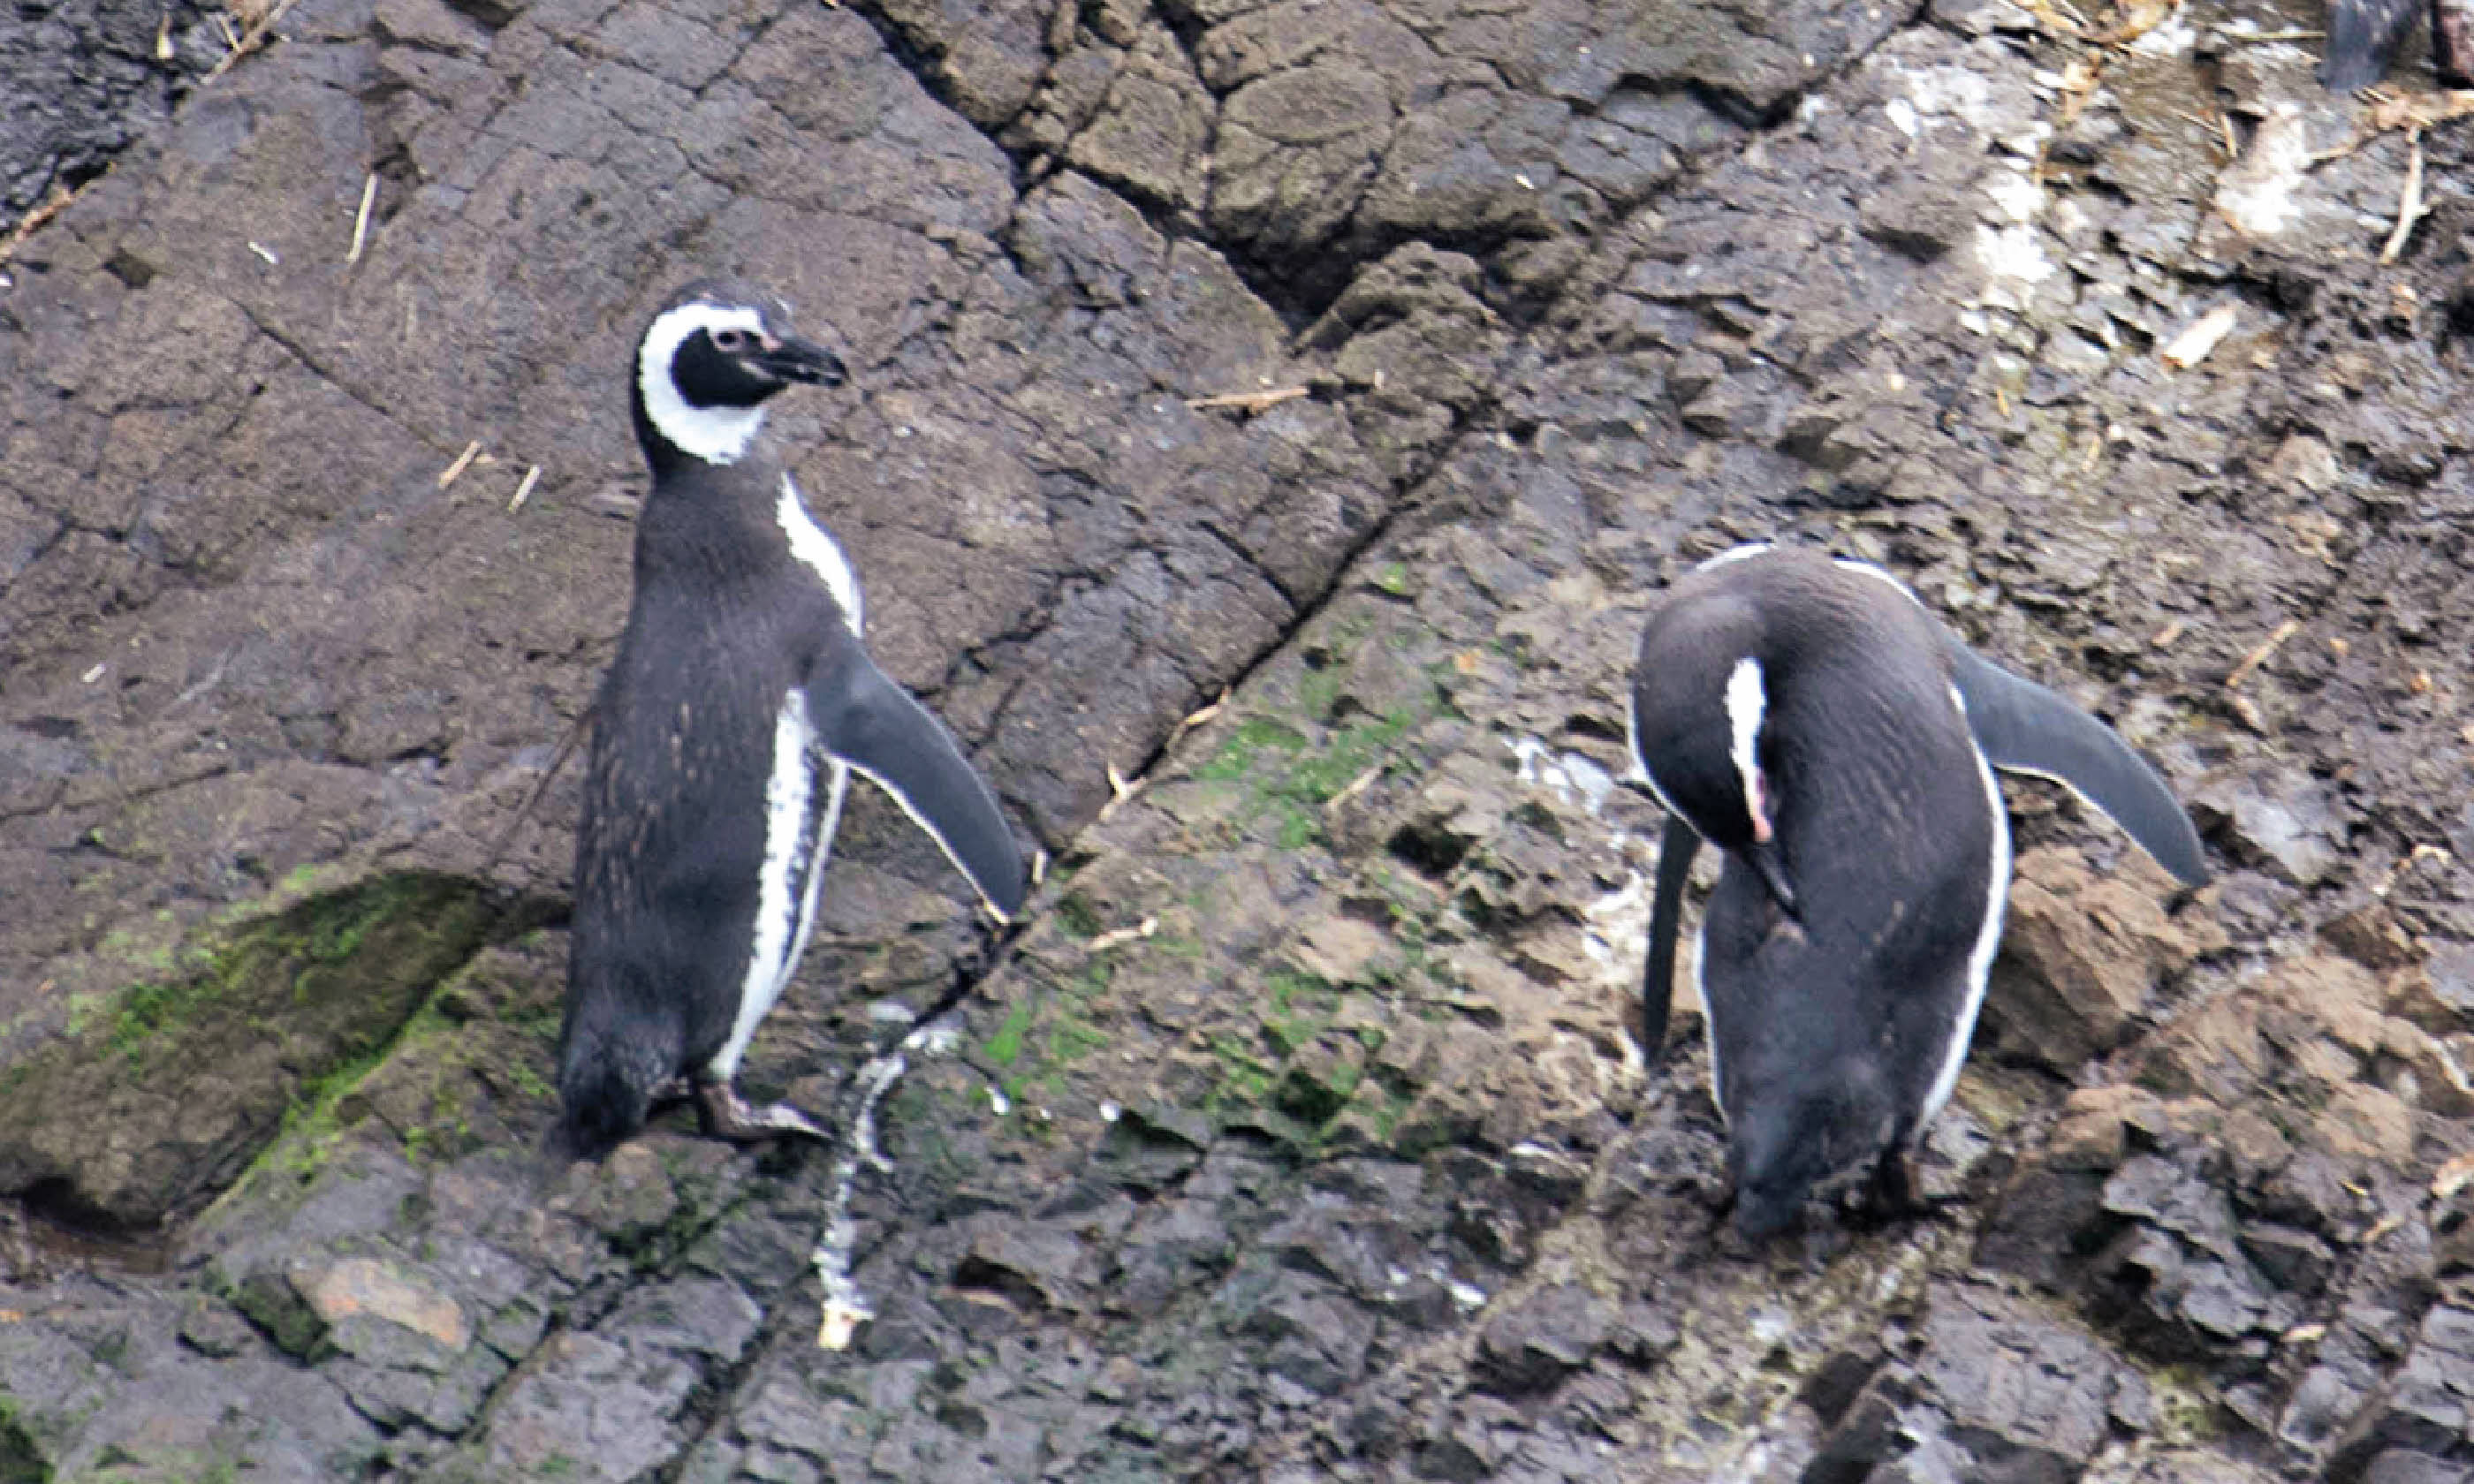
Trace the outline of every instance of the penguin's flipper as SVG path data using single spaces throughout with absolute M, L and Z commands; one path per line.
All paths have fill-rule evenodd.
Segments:
M 1662 1049 L 1670 1013 L 1683 895 L 1701 838 L 1680 816 L 1669 814 L 1661 835 L 1649 930 L 1642 999 L 1644 1054 L 1654 1065 Z
M 884 789 L 944 850 L 1002 922 L 1010 920 L 1028 895 L 1024 859 L 995 796 L 941 723 L 854 644 L 841 647 L 806 684 L 810 714 L 822 749 Z
M 2324 87 L 2337 92 L 2351 92 L 2379 82 L 2421 7 L 2416 0 L 2329 0 L 2328 34 L 2325 54 L 2319 76 Z
M 1987 761 L 2002 771 L 2036 774 L 2062 782 L 2106 813 L 2171 874 L 2187 886 L 2203 885 L 2209 874 L 2196 830 L 2159 775 L 2110 728 L 2056 692 L 1980 658 L 1952 635 L 1953 682 L 1963 700 L 1970 728 Z

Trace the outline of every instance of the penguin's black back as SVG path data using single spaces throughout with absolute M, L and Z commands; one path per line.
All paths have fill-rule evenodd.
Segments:
M 562 1033 L 561 1088 L 570 1152 L 594 1155 L 641 1126 L 653 1088 L 717 1053 L 733 1027 L 753 950 L 775 732 L 783 703 L 831 644 L 857 642 L 822 582 L 793 558 L 775 513 L 783 475 L 761 450 L 732 467 L 687 464 L 663 470 L 639 517 L 633 606 L 595 706 L 583 829 L 579 830 L 568 1014 Z

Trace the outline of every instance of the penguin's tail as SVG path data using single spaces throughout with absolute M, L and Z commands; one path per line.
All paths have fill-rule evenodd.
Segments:
M 667 1079 L 677 1059 L 645 1046 L 627 1047 L 594 1038 L 577 1038 L 565 1048 L 560 1071 L 561 1119 L 551 1137 L 554 1150 L 569 1160 L 599 1160 L 644 1125 L 654 1089 Z

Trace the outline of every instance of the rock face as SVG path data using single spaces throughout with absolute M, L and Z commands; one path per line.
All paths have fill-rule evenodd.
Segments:
M 2086 49 L 2008 5 L 1030 4 L 782 0 L 298 0 L 266 48 L 215 76 L 203 16 L 72 0 L 28 35 L 108 39 L 86 155 L 0 116 L 7 204 L 113 167 L 12 251 L 0 309 L 0 1479 L 1554 1479 L 2420 1484 L 2474 1472 L 2474 811 L 2469 811 L 2474 216 L 2441 188 L 2398 265 L 2378 267 L 2408 154 L 2394 133 L 2302 175 L 2356 123 L 2290 43 L 2228 43 L 2213 0 L 2127 51 Z M 1978 1053 L 1924 1161 L 1946 1220 L 1872 1232 L 1831 1219 L 1758 1252 L 1714 1226 L 1722 1138 L 1696 1047 L 1642 1048 L 1635 1009 L 1657 814 L 1620 779 L 1631 646 L 1661 586 L 1700 555 L 1773 534 L 1886 562 L 1976 643 L 2111 716 L 2193 802 L 2222 875 L 2183 896 L 2057 792 L 2014 783 L 2021 876 Z M 1025 926 L 985 937 L 934 850 L 873 795 L 848 825 L 803 983 L 759 1036 L 747 1078 L 835 1114 L 842 1146 L 739 1152 L 664 1123 L 595 1168 L 546 1161 L 574 777 L 523 808 L 585 707 L 624 610 L 637 471 L 620 380 L 641 315 L 679 280 L 721 271 L 777 284 L 855 369 L 850 388 L 784 401 L 773 425 L 867 585 L 875 651 L 945 716 L 1054 864 Z M 2237 323 L 2204 361 L 2174 371 L 2157 349 L 2219 304 Z M 2426 180 L 2463 179 L 2467 135 L 2433 130 Z M 2230 99 L 2244 160 L 2188 122 Z

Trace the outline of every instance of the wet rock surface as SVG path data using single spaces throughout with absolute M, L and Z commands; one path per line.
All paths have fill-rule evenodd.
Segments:
M 301 0 L 270 47 L 196 88 L 165 123 L 123 108 L 114 168 L 15 250 L 0 307 L 0 1477 L 786 1480 L 1186 1478 L 2426 1482 L 2474 1471 L 2474 814 L 2469 814 L 2470 251 L 2463 125 L 2421 136 L 2431 213 L 2381 266 L 2410 153 L 2369 117 L 2319 92 L 2282 15 L 2208 3 L 2108 51 L 2011 6 L 877 5 Z M 1922 1161 L 1941 1220 L 1873 1230 L 1832 1216 L 1757 1252 L 1718 1222 L 1721 1135 L 1694 1038 L 1644 1049 L 1635 1002 L 1658 815 L 1623 778 L 1623 689 L 1641 615 L 1690 561 L 1771 534 L 1885 562 L 1974 643 L 2113 719 L 2191 802 L 2220 875 L 2183 894 L 2061 791 L 2013 780 L 2021 877 L 1977 1053 Z M 676 280 L 723 270 L 772 280 L 846 353 L 854 385 L 782 405 L 774 425 L 862 575 L 877 653 L 950 720 L 1052 865 L 1033 916 L 1002 941 L 974 929 L 941 860 L 881 798 L 855 809 L 802 981 L 756 1041 L 749 1083 L 840 1113 L 848 1148 L 728 1150 L 672 1116 L 595 1168 L 546 1161 L 573 775 L 519 815 L 584 706 L 622 613 L 637 468 L 617 390 L 636 322 Z M 2181 370 L 2159 352 L 2228 306 L 2232 331 Z M 119 37 L 129 16 L 65 5 L 41 27 Z M 7 190 L 91 173 L 53 146 Z M 874 1103 L 861 1066 L 892 1049 L 906 1069 Z

